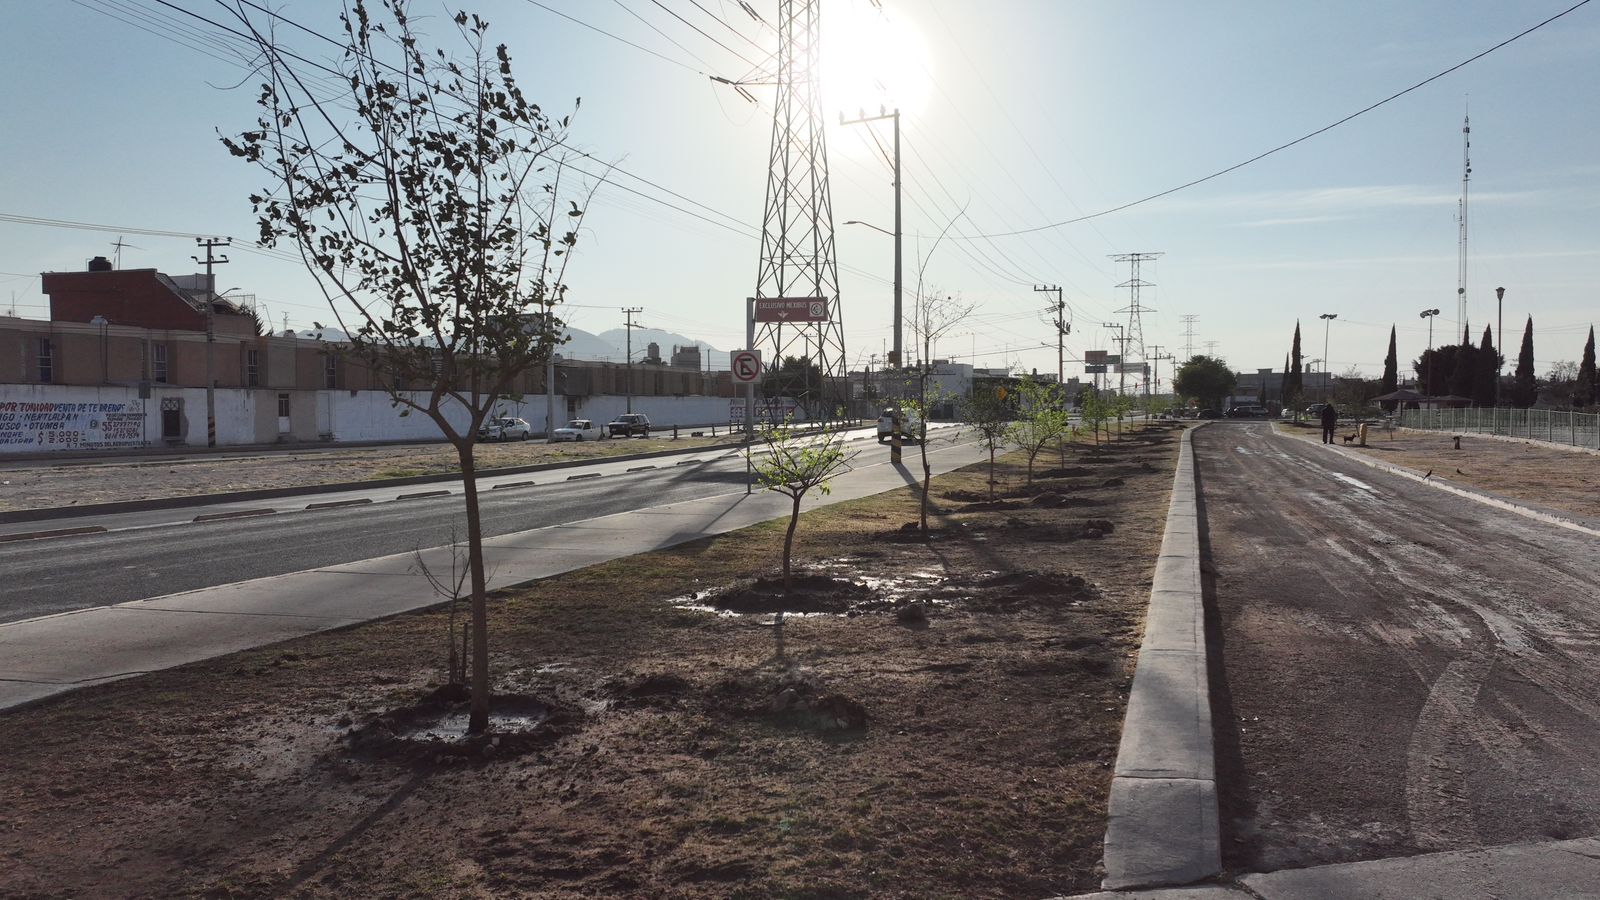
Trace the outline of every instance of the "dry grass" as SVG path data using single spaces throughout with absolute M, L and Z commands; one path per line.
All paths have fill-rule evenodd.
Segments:
M 1397 430 L 1392 439 L 1379 431 L 1371 431 L 1367 448 L 1352 444 L 1351 449 L 1376 459 L 1405 467 L 1419 474 L 1432 473 L 1430 478 L 1471 487 L 1507 498 L 1592 519 L 1600 518 L 1600 456 L 1545 446 L 1535 442 L 1517 442 L 1463 435 L 1460 450 L 1455 450 L 1452 433 Z M 1278 431 L 1308 440 L 1321 440 L 1317 430 L 1280 425 Z

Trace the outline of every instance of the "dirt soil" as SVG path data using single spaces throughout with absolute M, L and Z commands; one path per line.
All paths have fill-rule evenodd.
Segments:
M 176 458 L 136 457 L 114 462 L 0 462 L 0 512 L 120 501 L 193 496 L 236 491 L 296 487 L 459 472 L 456 452 L 448 443 L 309 450 L 285 453 L 195 455 Z M 477 444 L 474 458 L 479 469 L 606 458 L 628 454 L 729 444 L 727 436 L 693 438 L 685 434 L 676 441 L 667 437 L 622 439 L 548 445 L 538 441 Z
M 782 522 L 578 571 L 492 600 L 491 660 L 497 692 L 516 696 L 491 740 L 475 746 L 436 736 L 460 727 L 459 693 L 444 684 L 447 613 L 436 609 L 85 690 L 0 717 L 0 895 L 11 897 L 145 896 L 652 897 L 1042 897 L 1097 887 L 1106 798 L 1177 450 L 1177 430 L 1152 429 L 1104 450 L 1092 473 L 1048 480 L 1049 493 L 1095 504 L 980 511 L 945 495 L 984 491 L 987 464 L 935 479 L 931 540 L 905 530 L 918 505 L 915 487 L 807 513 L 796 538 L 806 594 L 775 628 L 772 601 Z M 1002 491 L 1021 489 L 1025 463 L 1013 456 L 999 465 Z M 1107 486 L 1106 467 L 1128 470 L 1120 485 Z
M 1366 449 L 1352 443 L 1349 448 L 1378 460 L 1405 467 L 1438 480 L 1475 488 L 1509 499 L 1600 521 L 1600 455 L 1552 447 L 1537 443 L 1462 436 L 1460 450 L 1455 450 L 1451 433 L 1398 430 L 1392 440 L 1382 432 L 1371 432 Z M 1317 442 L 1321 433 L 1312 428 L 1280 425 L 1280 431 Z

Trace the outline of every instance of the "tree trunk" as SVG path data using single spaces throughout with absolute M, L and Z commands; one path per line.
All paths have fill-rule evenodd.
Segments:
M 793 538 L 796 530 L 800 513 L 801 497 L 798 493 L 793 498 L 793 506 L 790 521 L 786 532 L 782 560 L 782 568 L 784 584 L 784 590 L 786 594 L 791 590 L 791 566 Z M 781 611 L 778 616 L 781 622 Z
M 926 425 L 924 424 L 922 432 L 922 438 L 919 442 L 920 453 L 923 471 L 922 492 L 920 506 L 920 530 L 925 537 L 928 533 L 928 518 L 929 492 L 931 480 L 931 467 L 928 461 L 926 445 Z
M 472 445 L 464 441 L 455 445 L 460 459 L 468 538 L 469 563 L 472 587 L 471 602 L 472 643 L 469 733 L 480 734 L 488 728 L 490 691 L 489 682 L 486 583 L 481 526 Z
M 989 499 L 994 500 L 995 474 L 995 449 L 992 443 L 990 447 L 989 470 L 988 484 L 989 490 Z

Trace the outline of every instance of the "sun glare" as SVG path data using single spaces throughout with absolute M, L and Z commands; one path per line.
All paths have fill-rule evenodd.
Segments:
M 860 111 L 875 113 L 882 107 L 914 114 L 922 111 L 930 97 L 932 59 L 919 33 L 901 13 L 891 20 L 865 0 L 845 0 L 824 6 L 821 41 L 821 84 L 824 115 L 832 120 L 840 113 L 850 116 Z

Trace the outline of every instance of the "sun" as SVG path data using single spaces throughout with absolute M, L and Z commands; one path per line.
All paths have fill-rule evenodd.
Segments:
M 916 115 L 927 105 L 932 87 L 932 58 L 915 26 L 901 13 L 891 19 L 866 0 L 843 0 L 825 5 L 823 12 L 821 42 L 821 98 L 825 117 L 832 119 L 838 114 L 875 113 L 882 107 Z

